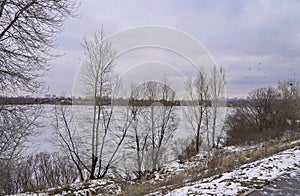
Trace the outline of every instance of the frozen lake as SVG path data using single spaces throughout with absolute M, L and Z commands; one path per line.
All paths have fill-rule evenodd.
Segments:
M 27 145 L 28 147 L 25 154 L 34 154 L 45 151 L 48 152 L 53 152 L 59 150 L 54 142 L 56 141 L 55 134 L 55 128 L 54 123 L 55 125 L 54 105 L 44 105 L 44 110 L 43 114 L 40 118 L 40 120 L 42 127 L 38 129 L 39 134 L 31 138 Z M 186 110 L 187 106 L 179 107 L 177 105 L 176 111 L 176 115 L 178 118 L 179 123 L 174 136 L 174 140 L 183 140 L 188 137 L 192 135 L 192 132 L 188 130 L 187 125 L 185 118 L 188 112 Z M 92 106 L 77 105 L 73 106 L 67 105 L 62 107 L 68 107 L 76 117 L 75 119 L 79 122 L 77 127 L 85 127 L 90 126 L 85 122 L 86 116 L 92 115 Z M 120 106 L 116 106 L 120 108 Z

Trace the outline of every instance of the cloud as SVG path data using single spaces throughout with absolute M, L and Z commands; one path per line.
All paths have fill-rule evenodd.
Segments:
M 58 94 L 63 91 L 71 93 L 76 70 L 80 65 L 80 58 L 83 58 L 83 51 L 80 45 L 84 36 L 89 36 L 103 25 L 107 36 L 123 29 L 143 25 L 161 25 L 173 27 L 186 32 L 201 42 L 210 52 L 218 64 L 226 69 L 228 96 L 242 96 L 247 93 L 244 89 L 251 89 L 263 85 L 275 85 L 279 79 L 296 78 L 300 73 L 300 2 L 291 0 L 283 1 L 260 1 L 256 0 L 250 1 L 200 1 L 194 0 L 188 1 L 170 0 L 162 1 L 158 0 L 148 1 L 130 0 L 126 1 L 120 0 L 102 1 L 91 0 L 82 2 L 79 11 L 80 17 L 68 20 L 65 25 L 65 31 L 58 36 L 59 45 L 58 50 L 67 54 L 52 62 L 54 68 L 51 72 L 51 78 L 48 82 L 51 90 Z M 126 59 L 134 64 L 134 57 Z M 142 56 L 151 54 L 148 50 L 146 54 L 136 54 Z M 158 52 L 152 51 L 154 57 Z M 131 37 L 128 41 L 135 38 Z

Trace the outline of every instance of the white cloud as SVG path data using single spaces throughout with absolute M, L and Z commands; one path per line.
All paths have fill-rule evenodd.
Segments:
M 51 71 L 52 76 L 48 83 L 56 94 L 65 91 L 71 93 L 74 75 L 80 64 L 79 58 L 83 56 L 83 52 L 80 46 L 83 37 L 91 34 L 103 25 L 107 35 L 128 28 L 141 25 L 159 25 L 170 26 L 186 32 L 197 39 L 211 52 L 218 64 L 224 66 L 227 72 L 229 96 L 245 94 L 245 89 L 254 88 L 259 85 L 273 85 L 277 80 L 291 77 L 296 78 L 300 73 L 300 20 L 300 2 L 291 0 L 285 1 L 220 1 L 199 1 L 195 0 L 187 1 L 172 0 L 161 1 L 157 0 L 149 1 L 130 0 L 126 1 L 119 0 L 103 1 L 90 0 L 81 2 L 81 6 L 79 10 L 81 17 L 69 20 L 65 25 L 65 31 L 58 37 L 59 49 L 66 52 L 65 56 L 59 58 L 51 64 L 56 68 Z M 64 74 L 64 85 L 60 85 L 63 81 L 56 78 Z M 252 72 L 248 72 L 249 67 L 254 67 Z M 260 66 L 260 71 L 255 71 Z M 158 54 L 153 51 L 153 55 Z M 185 47 L 183 42 L 182 47 Z

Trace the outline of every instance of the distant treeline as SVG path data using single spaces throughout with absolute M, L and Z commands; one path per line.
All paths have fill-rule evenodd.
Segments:
M 95 102 L 94 100 L 90 99 L 78 98 L 61 97 L 57 98 L 38 98 L 16 97 L 0 97 L 0 105 L 18 105 L 47 104 L 76 105 L 93 105 Z M 126 99 L 120 98 L 116 99 L 104 98 L 97 98 L 96 103 L 98 105 L 109 105 L 124 106 L 128 105 L 139 106 L 151 106 L 152 104 L 156 105 L 173 106 L 181 106 L 202 105 L 206 105 L 210 106 L 212 104 L 209 100 L 202 103 L 196 101 L 186 100 L 174 100 L 170 101 L 166 100 L 146 100 Z M 238 107 L 246 102 L 252 102 L 244 99 L 228 99 L 225 104 L 229 107 Z
M 90 99 L 86 99 L 76 98 L 75 100 L 74 98 L 72 103 L 75 105 L 93 105 L 95 102 L 97 106 L 98 105 L 108 105 L 125 106 L 129 105 L 136 106 L 148 106 L 155 105 L 174 106 L 178 106 L 182 105 L 180 100 L 175 100 L 170 101 L 166 100 L 143 100 L 129 99 L 117 98 L 119 99 L 101 98 L 97 98 L 96 100 Z
M 17 97 L 0 97 L 0 105 L 25 105 L 44 104 L 56 104 L 71 105 L 72 103 L 72 99 L 70 98 L 63 98 L 65 97 L 57 98 L 35 98 Z

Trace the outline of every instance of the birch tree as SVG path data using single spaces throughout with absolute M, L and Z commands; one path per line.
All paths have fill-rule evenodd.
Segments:
M 114 105 L 107 105 L 107 101 L 116 99 L 120 89 L 120 84 L 117 77 L 114 73 L 114 68 L 116 61 L 116 53 L 112 48 L 111 44 L 104 39 L 104 31 L 102 30 L 94 34 L 93 39 L 89 40 L 85 39 L 83 45 L 86 54 L 86 58 L 83 62 L 80 74 L 80 78 L 83 86 L 82 90 L 87 98 L 92 100 L 91 106 L 92 108 L 92 114 L 90 115 L 89 124 L 86 128 L 86 132 L 90 133 L 91 161 L 90 172 L 90 179 L 101 178 L 105 176 L 112 165 L 125 138 L 130 122 L 129 117 L 129 113 L 125 111 L 125 116 L 123 116 L 121 121 L 118 117 L 118 112 Z
M 164 152 L 165 149 L 169 144 L 174 135 L 175 131 L 178 127 L 179 120 L 176 115 L 176 107 L 173 103 L 169 104 L 162 103 L 162 106 L 160 106 L 156 109 L 161 113 L 157 115 L 160 120 L 157 126 L 157 133 L 156 138 L 157 136 L 156 143 L 153 139 L 153 131 L 152 134 L 152 143 L 156 144 L 151 146 L 157 147 L 156 151 L 154 148 L 153 151 L 154 151 L 152 159 L 153 164 L 152 169 L 156 169 L 160 164 L 165 162 L 161 162 L 159 161 L 164 161 L 163 156 L 167 156 L 167 150 Z M 166 82 L 164 82 L 160 88 L 161 88 L 162 96 L 162 100 L 164 101 L 171 102 L 175 101 L 175 92 L 168 86 Z M 152 114 L 154 108 L 151 105 L 151 118 L 153 121 L 153 112 Z M 152 130 L 154 125 L 155 128 L 155 124 L 152 124 Z
M 79 179 L 82 181 L 86 179 L 86 173 L 89 173 L 90 171 L 85 161 L 86 159 L 85 147 L 83 139 L 82 140 L 81 135 L 74 122 L 74 118 L 72 114 L 70 109 L 66 106 L 54 106 L 54 119 L 55 117 L 54 123 L 55 135 L 54 144 L 58 146 L 64 152 L 68 155 L 69 160 L 71 160 L 79 175 Z
M 186 91 L 188 94 L 189 98 L 191 102 L 186 109 L 185 113 L 185 117 L 188 129 L 191 130 L 194 137 L 196 154 L 200 151 L 199 150 L 200 146 L 203 140 L 204 135 L 203 134 L 205 133 L 203 130 L 206 126 L 205 127 L 206 121 L 206 114 L 208 114 L 209 103 L 208 88 L 208 77 L 204 70 L 199 70 L 195 78 L 190 78 L 186 83 Z M 209 135 L 208 130 L 208 128 L 206 129 L 206 134 Z M 207 137 L 207 142 L 209 146 L 209 137 Z
M 116 56 L 114 52 L 111 48 L 111 44 L 104 41 L 104 33 L 102 29 L 101 31 L 94 34 L 93 40 L 89 40 L 85 39 L 83 45 L 84 49 L 86 53 L 86 58 L 82 66 L 83 68 L 81 72 L 81 79 L 84 85 L 84 89 L 87 96 L 91 97 L 93 102 L 93 112 L 91 134 L 91 146 L 92 150 L 91 167 L 90 178 L 95 178 L 96 165 L 99 160 L 98 153 L 103 148 L 99 146 L 100 137 L 99 139 L 101 126 L 100 127 L 101 117 L 101 112 L 103 108 L 102 99 L 105 96 L 109 96 L 111 91 L 112 75 L 113 68 L 115 64 L 115 60 Z M 105 117 L 110 121 L 112 110 L 107 113 Z M 105 139 L 107 132 L 107 128 L 104 132 L 103 139 Z M 108 126 L 104 126 L 105 129 Z
M 148 145 L 149 133 L 149 129 L 147 129 L 145 125 L 148 123 L 147 118 L 145 114 L 147 111 L 147 106 L 140 104 L 141 100 L 144 100 L 145 96 L 143 92 L 140 87 L 141 86 L 136 87 L 132 84 L 131 91 L 128 106 L 131 113 L 132 122 L 128 132 L 125 149 L 126 153 L 126 157 L 133 160 L 134 169 L 133 173 L 139 178 L 144 174 L 145 169 L 145 157 L 147 153 Z
M 147 82 L 145 85 L 145 89 L 146 97 L 148 97 L 148 100 L 160 100 L 160 102 L 155 102 L 150 105 L 148 112 L 149 123 L 147 127 L 150 133 L 149 142 L 149 147 L 148 151 L 151 153 L 148 156 L 148 160 L 151 164 L 151 170 L 157 169 L 164 161 L 164 157 L 167 156 L 166 148 L 173 137 L 176 129 L 177 129 L 179 121 L 176 115 L 176 108 L 172 102 L 175 101 L 175 92 L 168 86 L 166 82 L 162 83 L 154 82 Z
M 221 129 L 222 131 L 222 119 L 225 114 L 225 94 L 224 90 L 225 80 L 225 73 L 223 68 L 218 68 L 215 64 L 210 71 L 211 72 L 207 72 L 203 69 L 199 70 L 195 78 L 190 78 L 186 83 L 186 91 L 192 103 L 187 107 L 186 112 L 185 118 L 187 123 L 187 128 L 193 132 L 195 143 L 195 149 L 198 154 L 199 148 L 203 141 L 207 146 L 212 147 L 216 147 L 220 141 L 222 136 Z
M 209 88 L 211 107 L 211 114 L 210 118 L 211 122 L 211 128 L 210 126 L 211 132 L 211 137 L 212 147 L 217 147 L 222 137 L 222 121 L 223 115 L 225 115 L 226 106 L 225 99 L 225 87 L 224 89 L 225 83 L 225 71 L 222 67 L 218 68 L 215 64 L 211 71 L 210 75 L 209 84 Z M 219 131 L 218 133 L 216 132 Z
M 175 92 L 169 88 L 166 82 L 164 83 L 153 81 L 148 81 L 141 84 L 136 87 L 132 88 L 129 105 L 132 115 L 132 121 L 126 142 L 127 154 L 130 154 L 129 161 L 133 160 L 134 166 L 133 170 L 139 179 L 146 171 L 151 171 L 156 169 L 162 165 L 168 159 L 169 153 L 171 150 L 171 143 L 179 122 L 176 113 L 177 109 L 174 105 L 175 97 Z

